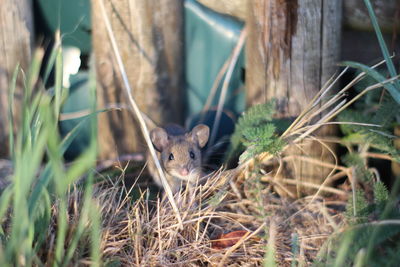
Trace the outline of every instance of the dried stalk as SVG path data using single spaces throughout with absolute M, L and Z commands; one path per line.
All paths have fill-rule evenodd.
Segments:
M 120 55 L 119 51 L 109 19 L 104 6 L 104 0 L 99 1 L 102 14 L 111 43 L 123 81 L 124 87 L 128 97 L 129 102 L 133 109 L 135 115 L 139 122 L 141 130 L 149 150 L 151 156 L 155 164 L 162 182 L 163 187 L 172 206 L 175 214 L 178 220 L 178 225 L 180 229 L 183 229 L 183 225 L 180 213 L 175 202 L 172 191 L 167 181 L 159 161 L 156 154 L 155 150 L 152 144 L 147 126 L 139 108 L 134 100 L 131 92 L 132 90 L 130 86 L 129 82 L 122 59 Z

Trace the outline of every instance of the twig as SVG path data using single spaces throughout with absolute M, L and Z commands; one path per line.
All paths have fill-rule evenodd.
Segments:
M 210 93 L 204 106 L 202 110 L 203 116 L 204 118 L 204 113 L 210 108 L 212 101 L 214 98 L 221 81 L 229 66 L 230 61 L 231 62 L 234 50 L 232 53 L 225 62 L 218 73 L 213 83 Z M 202 121 L 205 119 L 203 118 L 200 120 Z
M 386 220 L 370 222 L 356 225 L 352 228 L 360 228 L 369 226 L 386 225 L 400 225 L 400 220 L 396 220 L 392 219 L 390 220 Z
M 286 184 L 297 185 L 299 185 L 316 189 L 320 191 L 323 191 L 340 195 L 345 195 L 346 197 L 347 193 L 341 190 L 330 187 L 325 186 L 318 184 L 316 184 L 309 182 L 297 180 L 286 178 L 279 178 L 278 180 Z M 272 178 L 273 177 L 263 176 L 261 179 L 261 181 L 273 183 L 277 181 Z
M 122 155 L 117 158 L 112 159 L 108 159 L 100 161 L 98 165 L 96 167 L 96 172 L 100 172 L 111 167 L 117 163 L 118 162 L 126 162 L 130 161 L 139 162 L 144 160 L 144 156 L 143 153 L 134 153 L 130 154 L 126 154 Z
M 218 267 L 223 267 L 226 260 L 232 253 L 234 251 L 243 243 L 255 235 L 263 229 L 261 228 L 264 228 L 266 224 L 266 222 L 264 222 L 264 223 L 260 225 L 260 227 L 252 233 L 248 232 L 242 237 L 241 238 L 236 244 L 229 248 L 227 252 L 226 252 L 218 265 Z
M 313 163 L 311 164 L 316 164 L 322 167 L 340 170 L 346 172 L 348 172 L 348 169 L 349 168 L 338 165 L 325 162 L 315 158 L 305 156 L 293 155 L 291 156 L 287 156 L 283 158 L 284 161 L 288 161 L 294 159 L 300 160 L 306 162 Z
M 216 117 L 213 125 L 210 139 L 209 143 L 209 147 L 210 147 L 214 144 L 216 136 L 219 126 L 222 113 L 223 106 L 225 102 L 227 92 L 229 84 L 230 81 L 239 56 L 245 40 L 247 35 L 247 27 L 245 27 L 240 34 L 238 42 L 234 49 L 233 55 L 228 68 L 224 81 L 221 91 L 221 93 L 218 104 L 217 109 Z
M 140 125 L 141 130 L 149 150 L 150 154 L 153 159 L 158 171 L 160 177 L 162 182 L 163 187 L 165 191 L 173 209 L 178 220 L 178 226 L 183 229 L 182 219 L 174 199 L 172 191 L 167 181 L 153 146 L 150 138 L 148 129 L 140 110 L 132 96 L 131 89 L 124 65 L 122 61 L 109 19 L 104 6 L 104 0 L 99 1 L 100 7 L 103 17 L 107 31 L 108 35 L 110 39 L 114 54 L 116 58 L 121 74 L 128 98 L 131 105 Z
M 389 155 L 378 153 L 374 153 L 368 152 L 363 154 L 366 155 L 364 156 L 371 158 L 381 159 L 390 161 L 394 161 L 393 157 Z

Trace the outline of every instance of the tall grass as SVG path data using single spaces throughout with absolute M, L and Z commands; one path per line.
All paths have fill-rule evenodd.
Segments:
M 92 192 L 93 168 L 97 154 L 95 103 L 92 103 L 93 113 L 85 118 L 83 122 L 78 124 L 63 140 L 58 133 L 58 119 L 63 98 L 67 92 L 62 87 L 62 63 L 61 44 L 58 40 L 55 46 L 45 69 L 44 80 L 39 77 L 44 52 L 41 48 L 36 51 L 31 65 L 27 75 L 18 65 L 15 69 L 9 91 L 10 153 L 13 163 L 14 171 L 9 185 L 2 192 L 0 198 L 0 217 L 1 221 L 0 238 L 0 266 L 41 266 L 45 265 L 60 266 L 77 265 L 82 260 L 95 266 L 100 264 L 100 218 L 98 210 L 92 198 Z M 91 140 L 88 149 L 67 168 L 62 157 L 81 127 L 91 127 Z M 22 76 L 23 83 L 22 94 L 22 102 L 20 106 L 14 108 L 16 82 L 18 76 Z M 44 90 L 43 85 L 49 76 L 53 65 L 55 69 L 55 85 L 54 90 Z M 71 194 L 78 194 L 83 201 L 71 203 Z M 94 78 L 92 74 L 89 91 L 95 93 Z M 13 120 L 17 109 L 20 113 L 20 124 Z M 74 184 L 84 175 L 88 178 L 79 186 Z M 77 214 L 71 211 L 71 205 L 76 205 Z
M 378 214 L 375 221 L 343 228 L 341 214 L 329 214 L 330 208 L 315 200 L 320 199 L 318 192 L 329 188 L 321 185 L 314 197 L 289 203 L 271 193 L 267 187 L 254 193 L 247 189 L 243 179 L 251 177 L 250 163 L 243 164 L 233 171 L 217 173 L 203 184 L 194 188 L 196 194 L 177 196 L 178 217 L 174 213 L 175 207 L 170 205 L 165 198 L 157 202 L 156 211 L 150 212 L 149 203 L 143 194 L 139 200 L 133 201 L 128 197 L 122 201 L 118 187 L 101 190 L 103 202 L 99 207 L 93 198 L 94 166 L 97 152 L 96 115 L 95 103 L 92 103 L 92 112 L 63 139 L 58 133 L 58 120 L 63 99 L 68 92 L 62 86 L 62 56 L 60 44 L 58 40 L 46 64 L 42 82 L 38 74 L 42 66 L 43 50 L 37 50 L 27 75 L 17 65 L 9 90 L 9 117 L 10 129 L 19 129 L 10 133 L 10 153 L 14 166 L 11 182 L 0 194 L 0 266 L 45 266 L 101 265 L 102 258 L 111 262 L 114 258 L 126 264 L 156 265 L 161 263 L 203 265 L 222 265 L 234 262 L 246 262 L 250 265 L 260 265 L 263 260 L 265 266 L 278 265 L 290 258 L 292 266 L 301 266 L 303 262 L 310 262 L 322 242 L 335 230 L 321 251 L 319 260 L 315 264 L 338 266 L 352 265 L 364 266 L 378 253 L 377 248 L 382 243 L 395 238 L 400 221 L 393 219 L 392 214 L 398 191 L 393 191 L 382 212 Z M 385 86 L 396 101 L 400 102 L 397 74 L 391 70 L 392 79 L 387 80 L 372 68 L 349 61 L 346 66 L 360 68 L 364 73 L 320 108 L 318 104 L 330 87 L 318 94 L 310 105 L 308 111 L 301 115 L 282 136 L 295 136 L 294 143 L 309 136 L 322 125 L 328 124 L 332 118 L 370 90 Z M 231 231 L 244 228 L 257 229 L 242 238 L 232 247 L 221 250 L 210 248 L 210 232 L 217 230 Z M 91 126 L 91 141 L 86 151 L 71 164 L 65 165 L 63 155 L 81 128 Z M 348 104 L 343 100 L 346 90 L 367 74 L 371 76 L 380 84 L 372 85 Z M 15 108 L 16 82 L 20 75 L 24 82 L 21 107 Z M 47 91 L 42 87 L 55 67 L 55 86 L 53 91 Z M 333 111 L 314 124 L 309 123 L 325 109 L 334 106 Z M 268 240 L 250 239 L 259 232 L 268 233 Z M 95 94 L 95 77 L 91 74 L 89 90 Z M 389 68 L 392 63 L 389 53 L 383 52 Z M 266 162 L 272 158 L 265 154 L 257 159 Z M 22 116 L 19 121 L 13 119 L 17 109 Z M 102 229 L 101 214 L 110 219 L 105 223 Z M 332 187 L 331 193 L 345 193 Z M 396 231 L 383 233 L 389 226 Z M 385 51 L 384 43 L 380 42 L 382 50 Z M 269 176 L 265 172 L 261 179 L 265 178 Z M 340 79 L 341 73 L 332 83 Z
M 365 5 L 366 5 L 371 22 L 375 32 L 388 70 L 391 77 L 392 78 L 398 77 L 392 58 L 389 53 L 389 51 L 386 44 L 381 31 L 379 25 L 378 21 L 372 6 L 370 0 L 364 0 Z M 372 78 L 378 82 L 383 82 L 386 78 L 381 74 L 377 71 L 363 64 L 354 62 L 344 62 L 344 65 L 351 67 L 356 68 L 368 74 Z M 400 84 L 397 78 L 392 84 L 386 84 L 385 87 L 397 103 L 400 104 Z
M 399 192 L 399 177 L 397 177 L 394 184 L 391 189 L 390 197 L 386 200 L 383 210 L 379 210 L 378 203 L 374 202 L 368 208 L 369 221 L 365 223 L 352 226 L 343 231 L 332 236 L 320 253 L 319 265 L 348 266 L 348 265 L 359 266 L 378 266 L 382 265 L 389 266 L 397 265 L 400 258 L 398 252 L 400 245 L 398 237 L 400 233 L 400 212 L 394 207 L 397 205 Z M 388 71 L 394 82 L 383 84 L 384 88 L 388 91 L 400 109 L 400 85 L 398 77 L 393 61 L 383 37 L 374 11 L 370 0 L 364 0 L 369 16 L 380 46 Z M 344 65 L 355 68 L 366 74 L 379 83 L 383 83 L 386 79 L 382 74 L 372 68 L 362 64 L 354 62 L 344 62 Z M 376 199 L 377 191 L 373 193 Z

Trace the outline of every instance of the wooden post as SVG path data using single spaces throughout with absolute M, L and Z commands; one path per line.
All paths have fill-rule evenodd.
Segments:
M 138 0 L 108 0 L 104 2 L 127 73 L 132 90 L 132 94 L 142 111 L 157 124 L 163 124 L 167 122 L 182 123 L 182 107 L 181 102 L 183 82 L 183 0 L 167 0 L 163 1 L 151 0 L 146 1 Z M 125 109 L 128 105 L 127 99 L 113 53 L 100 10 L 99 2 L 104 0 L 92 0 L 93 43 L 97 72 L 97 96 L 99 108 L 116 105 L 124 107 L 123 111 L 113 111 L 100 115 L 98 130 L 99 134 L 100 158 L 114 158 L 121 154 L 145 150 L 145 144 L 141 136 L 140 129 L 130 111 Z
M 368 10 L 365 5 L 364 0 L 347 0 L 343 2 L 343 22 L 346 27 L 354 30 L 374 32 L 373 26 L 370 22 Z M 398 14 L 397 14 L 400 2 L 397 0 L 373 0 L 371 2 L 381 30 L 385 33 L 393 34 L 395 28 L 399 34 L 400 27 L 399 29 L 400 23 L 398 19 Z
M 9 134 L 8 113 L 8 89 L 16 66 L 18 62 L 23 70 L 28 71 L 31 58 L 33 39 L 33 25 L 31 1 L 27 0 L 2 0 L 0 4 L 0 158 L 7 157 L 9 153 L 8 138 Z M 20 78 L 17 82 L 15 98 L 15 121 L 18 125 L 19 112 L 19 105 L 21 98 L 22 86 L 22 81 Z
M 247 104 L 252 105 L 276 98 L 277 104 L 277 118 L 297 117 L 327 80 L 333 75 L 339 57 L 342 1 L 324 0 L 259 0 L 257 1 L 249 1 L 248 16 L 249 33 L 246 50 L 248 60 L 246 74 Z M 287 176 L 319 183 L 326 177 L 330 170 L 321 168 L 295 160 L 286 173 Z M 290 155 L 302 155 L 315 157 L 323 161 L 332 162 L 333 158 L 326 148 L 315 142 L 301 144 L 301 150 L 290 150 Z M 319 134 L 324 135 L 331 134 L 335 130 L 328 127 L 321 130 Z M 297 186 L 297 194 L 304 190 Z
M 219 1 L 211 0 L 196 0 L 214 11 L 232 16 L 244 21 L 246 20 L 247 12 L 248 1 L 253 1 L 251 0 L 217 0 Z

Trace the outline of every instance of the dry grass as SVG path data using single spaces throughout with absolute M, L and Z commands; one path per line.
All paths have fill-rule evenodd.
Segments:
M 149 200 L 149 191 L 143 191 L 138 199 L 134 201 L 128 197 L 122 197 L 124 188 L 116 186 L 103 186 L 96 197 L 103 214 L 103 260 L 108 261 L 118 261 L 125 265 L 150 266 L 259 266 L 273 257 L 279 266 L 289 266 L 294 261 L 305 266 L 311 264 L 324 243 L 332 233 L 342 230 L 344 226 L 343 212 L 350 189 L 354 185 L 351 168 L 323 162 L 313 158 L 292 156 L 281 158 L 265 153 L 249 161 L 243 162 L 235 169 L 227 171 L 219 170 L 208 178 L 205 182 L 173 196 L 182 219 L 183 229 L 179 228 L 180 222 L 170 203 L 165 196 L 161 199 Z M 329 96 L 329 92 L 344 72 L 332 78 L 304 111 L 281 137 L 289 141 L 284 150 L 297 145 L 301 141 L 307 139 L 318 140 L 313 135 L 320 127 L 330 124 L 331 119 L 357 99 L 346 102 L 347 90 L 366 75 L 362 73 L 336 94 Z M 331 169 L 329 174 L 322 185 L 307 183 L 288 177 L 277 180 L 275 176 L 283 163 L 294 159 L 310 162 L 316 166 Z M 280 197 L 273 188 L 286 189 L 288 185 L 299 185 L 314 189 L 316 194 L 300 199 Z M 237 230 L 249 231 L 235 245 L 221 249 L 214 249 L 211 242 L 219 236 Z M 340 178 L 348 178 L 346 190 L 330 187 L 331 182 Z M 381 87 L 382 83 L 368 87 L 361 95 L 368 91 Z M 278 168 L 273 172 L 268 172 L 269 166 L 278 163 Z M 320 140 L 321 146 L 331 140 Z
M 153 146 L 150 137 L 149 130 L 144 117 L 132 95 L 132 89 L 129 83 L 128 78 L 119 50 L 109 19 L 104 6 L 104 0 L 100 0 L 100 8 L 111 44 L 113 51 L 117 61 L 117 64 L 121 74 L 127 97 L 129 103 L 132 108 L 134 114 L 139 123 L 141 131 L 147 145 L 149 154 L 153 160 L 157 170 L 164 189 L 173 208 L 175 214 L 179 221 L 179 225 L 182 230 L 182 226 L 183 228 L 181 216 L 174 200 L 172 191 L 167 181 L 156 154 L 155 148 Z
M 318 252 L 325 242 L 333 233 L 340 232 L 345 226 L 343 212 L 349 193 L 355 187 L 352 169 L 335 164 L 322 162 L 318 159 L 293 155 L 284 157 L 274 156 L 265 153 L 230 170 L 218 170 L 195 186 L 178 193 L 174 197 L 180 218 L 165 194 L 162 198 L 153 198 L 147 188 L 142 190 L 139 197 L 134 198 L 130 191 L 139 189 L 135 182 L 131 189 L 124 186 L 124 182 L 126 168 L 121 168 L 121 176 L 109 179 L 95 185 L 93 196 L 100 210 L 102 225 L 101 248 L 102 260 L 107 263 L 116 262 L 126 266 L 260 266 L 265 262 L 275 261 L 279 266 L 288 266 L 295 262 L 302 265 L 310 265 L 316 258 Z M 347 106 L 344 98 L 346 90 L 342 90 L 336 95 L 331 96 L 327 102 L 321 102 L 323 95 L 333 86 L 329 84 L 281 137 L 291 140 L 284 149 L 288 149 L 304 139 L 317 139 L 311 135 L 323 125 L 328 124 L 330 120 L 338 111 Z M 275 179 L 281 165 L 293 159 L 310 162 L 315 166 L 331 169 L 330 174 L 321 185 L 308 183 L 288 177 Z M 75 231 L 83 201 L 79 190 L 75 188 L 69 196 L 68 223 L 69 227 L 65 246 L 74 241 L 69 239 Z M 315 194 L 304 198 L 289 198 L 277 194 L 276 188 L 287 189 L 288 185 L 299 185 L 314 189 Z M 213 245 L 220 236 L 238 230 L 245 230 L 244 234 L 234 245 L 217 249 Z M 72 256 L 72 261 L 82 265 L 90 264 L 88 253 L 84 250 L 88 245 L 83 242 Z M 41 257 L 51 259 L 53 255 L 44 255 L 44 253 L 53 251 L 57 222 L 53 221 L 54 230 L 50 231 Z M 332 188 L 329 182 L 347 177 L 347 189 Z M 338 141 L 321 139 L 320 143 Z M 317 114 L 326 114 L 316 121 Z M 54 214 L 59 213 L 55 204 Z M 274 165 L 279 168 L 270 171 Z
M 125 187 L 104 182 L 97 185 L 94 196 L 101 209 L 103 226 L 102 247 L 103 260 L 120 262 L 125 266 L 260 266 L 264 260 L 268 240 L 273 239 L 276 260 L 279 266 L 289 266 L 294 259 L 307 264 L 311 263 L 319 249 L 331 233 L 339 227 L 342 217 L 339 211 L 328 207 L 321 197 L 311 203 L 309 198 L 300 199 L 294 202 L 277 196 L 264 185 L 256 181 L 256 177 L 250 177 L 246 180 L 240 180 L 237 170 L 225 171 L 220 170 L 210 177 L 205 183 L 179 193 L 174 196 L 182 217 L 184 228 L 180 230 L 178 221 L 166 197 L 148 201 L 149 191 L 143 191 L 135 202 L 128 196 Z M 248 234 L 234 246 L 221 249 L 212 249 L 212 240 L 223 234 L 237 230 L 248 230 Z M 299 252 L 296 256 L 292 254 L 293 240 L 296 235 L 298 240 Z
M 248 161 L 242 162 L 236 169 L 227 171 L 219 170 L 203 183 L 172 196 L 169 186 L 165 183 L 166 195 L 160 199 L 150 200 L 148 189 L 142 191 L 138 199 L 133 200 L 121 183 L 112 184 L 105 182 L 96 185 L 94 196 L 102 213 L 102 254 L 104 262 L 118 262 L 126 266 L 259 266 L 274 259 L 279 266 L 289 266 L 294 261 L 302 265 L 309 265 L 315 260 L 317 253 L 329 236 L 334 232 L 342 229 L 344 220 L 342 213 L 349 191 L 331 187 L 330 182 L 340 178 L 348 178 L 354 188 L 354 181 L 351 169 L 335 164 L 328 165 L 313 158 L 292 156 L 281 158 L 264 153 Z M 286 150 L 293 146 L 298 146 L 304 140 L 314 140 L 327 147 L 326 140 L 318 139 L 312 135 L 324 125 L 329 125 L 334 117 L 366 93 L 382 86 L 382 84 L 372 85 L 350 101 L 346 101 L 347 92 L 352 86 L 365 77 L 363 72 L 336 94 L 330 95 L 335 84 L 348 69 L 344 71 L 331 79 L 327 83 L 287 130 L 281 135 L 287 142 Z M 304 182 L 293 177 L 276 177 L 283 164 L 291 160 L 309 161 L 316 166 L 330 169 L 329 174 L 321 185 Z M 101 1 L 103 15 L 123 79 L 129 101 L 137 117 L 141 122 L 141 129 L 154 160 L 158 163 L 148 135 L 147 126 L 131 95 L 131 91 L 108 18 Z M 213 241 L 221 235 L 238 230 L 248 231 L 235 245 L 221 249 L 212 248 Z M 316 190 L 314 195 L 299 199 L 288 190 L 288 185 L 308 187 Z M 279 197 L 277 188 L 287 192 L 293 198 Z M 278 165 L 274 172 L 269 172 L 269 165 Z M 396 77 L 384 83 L 392 83 Z M 118 180 L 123 181 L 123 174 Z M 158 166 L 162 177 L 162 169 Z

